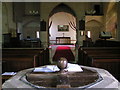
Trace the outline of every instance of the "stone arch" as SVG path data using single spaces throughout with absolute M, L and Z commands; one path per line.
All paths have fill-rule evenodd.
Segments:
M 24 27 L 28 24 L 32 22 L 40 22 L 39 19 L 40 18 L 24 18 L 24 20 L 22 22 L 23 27 Z
M 93 19 L 93 20 L 88 21 L 86 22 L 86 26 L 103 26 L 103 24 L 102 23 L 98 21 Z
M 87 30 L 91 31 L 91 38 L 93 42 L 94 42 L 99 39 L 99 33 L 102 31 L 104 31 L 104 25 L 99 21 L 93 19 L 86 22 L 86 32 Z
M 74 11 L 67 5 L 63 3 L 58 4 L 54 9 L 53 7 L 53 9 L 49 15 L 49 17 L 50 17 L 56 13 L 61 12 L 66 12 L 71 14 L 76 17 L 76 15 Z
M 25 37 L 29 36 L 32 38 L 36 38 L 36 31 L 40 30 L 40 23 L 39 19 L 34 17 L 35 18 L 24 18 L 24 20 L 22 22 L 23 29 L 22 34 L 23 32 L 23 38 L 27 38 Z M 30 36 L 30 35 L 31 35 L 32 36 Z
M 49 23 L 50 23 L 50 21 L 54 21 L 55 19 L 52 18 L 51 20 L 50 19 L 51 17 L 53 17 L 54 15 L 56 15 L 55 17 L 57 16 L 58 13 L 60 15 L 61 12 L 61 16 L 59 18 L 61 18 L 62 17 L 62 19 L 60 19 L 59 24 L 58 24 L 58 22 L 55 25 L 58 25 L 62 23 L 60 22 L 63 19 L 64 16 L 65 15 L 65 18 L 66 16 L 71 16 L 69 17 L 70 19 L 66 18 L 62 24 L 64 24 L 64 25 L 69 25 L 67 22 L 67 21 L 69 22 L 71 20 L 71 21 L 74 21 L 75 23 L 74 23 L 76 25 L 76 21 L 77 21 L 76 15 L 75 12 L 72 10 L 73 9 L 67 5 L 63 3 L 58 4 L 57 6 L 54 7 L 51 11 L 49 15 Z M 74 36 L 74 38 L 70 36 L 68 36 L 71 35 L 71 34 L 68 35 L 68 32 L 65 32 L 65 34 L 62 34 L 62 33 L 58 32 L 59 33 L 59 35 L 57 34 L 55 35 L 55 37 L 58 35 L 58 37 L 64 37 L 65 36 L 65 37 L 71 37 L 71 41 L 73 39 L 77 40 L 77 31 L 75 30 L 72 32 L 72 36 Z M 50 34 L 50 29 L 48 29 L 48 37 L 49 37 L 48 41 L 49 40 L 50 43 L 50 40 L 52 40 L 53 39 L 53 40 L 55 40 L 55 38 L 54 39 L 52 38 L 52 39 L 50 39 L 51 34 Z M 50 62 L 52 62 L 52 55 L 50 55 Z M 69 29 L 69 33 L 71 33 L 71 32 L 73 29 L 71 30 L 71 29 Z M 56 28 L 57 26 L 54 29 L 51 29 L 51 30 L 57 30 L 57 28 Z M 77 55 L 75 55 L 75 60 L 76 60 L 77 57 L 76 57 Z M 74 62 L 77 62 L 77 61 L 74 61 Z M 65 14 L 63 15 L 63 13 Z M 62 15 L 63 15 L 63 18 Z M 52 31 L 52 32 L 54 32 Z M 73 33 L 73 32 L 75 32 Z M 76 43 L 76 41 L 75 42 Z M 68 15 L 69 14 L 69 15 Z M 71 17 L 72 17 L 72 18 Z M 54 24 L 54 23 L 53 23 Z M 54 26 L 54 25 L 53 25 Z M 69 26 L 70 27 L 70 26 Z M 56 32 L 55 32 L 56 33 Z M 64 32 L 63 33 L 64 33 Z M 75 33 L 75 34 L 74 34 Z
M 65 23 L 69 25 L 70 29 L 71 28 L 69 24 L 70 21 L 74 21 L 75 26 L 76 24 L 77 19 L 76 21 L 76 15 L 74 11 L 67 5 L 63 3 L 61 3 L 59 4 L 53 8 L 49 15 L 49 19 L 48 18 L 49 22 L 49 25 L 51 21 L 54 21 L 53 18 L 52 18 L 53 16 L 58 14 L 58 13 L 64 13 L 66 18 L 64 20 L 66 21 L 62 23 L 66 24 Z M 48 36 L 49 40 L 48 38 L 49 42 L 50 40 L 49 36 L 51 36 L 50 31 L 51 33 L 51 29 L 52 28 L 48 29 Z M 70 37 L 73 38 L 75 39 L 73 40 L 77 40 L 76 36 L 77 37 L 76 35 L 78 34 L 76 32 L 78 31 L 75 30 L 75 37 Z M 51 17 L 52 19 L 50 21 L 50 19 Z M 62 14 L 63 16 L 64 18 L 64 15 Z M 58 21 L 61 22 L 61 21 L 62 20 Z M 68 21 L 67 23 L 65 22 Z M 56 38 L 51 38 L 54 39 Z M 56 30 L 55 28 L 54 30 Z M 69 32 L 71 33 L 71 31 Z M 69 14 L 69 15 L 68 16 L 68 14 Z M 70 15 L 71 15 L 71 16 L 70 17 Z M 59 18 L 60 18 L 60 17 L 59 16 Z M 69 17 L 69 18 L 68 19 L 68 17 Z M 53 25 L 53 24 L 52 23 L 52 25 Z M 73 28 L 72 27 L 72 29 L 73 29 Z M 70 35 L 71 35 L 72 34 L 70 34 Z

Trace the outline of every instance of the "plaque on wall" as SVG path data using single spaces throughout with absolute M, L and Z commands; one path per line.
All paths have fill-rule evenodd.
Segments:
M 42 20 L 40 23 L 40 31 L 46 31 L 46 21 Z
M 85 30 L 85 21 L 84 20 L 80 20 L 79 23 L 79 30 Z
M 58 25 L 58 31 L 69 31 L 69 26 L 67 25 Z

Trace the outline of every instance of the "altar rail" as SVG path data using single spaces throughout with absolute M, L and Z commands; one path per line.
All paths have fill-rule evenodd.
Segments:
M 50 63 L 48 62 L 47 62 L 49 58 L 48 55 L 49 57 L 48 49 L 38 48 L 5 48 L 7 49 L 3 48 L 2 51 L 2 72 L 9 72 L 7 71 L 12 72 L 16 72 L 24 69 L 36 67 L 44 65 Z
M 120 80 L 120 73 L 118 69 L 120 68 L 120 47 L 81 47 L 83 48 L 79 48 L 79 51 L 78 62 L 80 65 L 91 66 L 99 68 L 102 68 L 107 70 L 112 74 L 119 80 Z

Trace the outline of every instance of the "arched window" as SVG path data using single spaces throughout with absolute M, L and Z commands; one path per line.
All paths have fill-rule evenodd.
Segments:
M 87 31 L 87 35 L 90 39 L 91 37 L 91 31 Z

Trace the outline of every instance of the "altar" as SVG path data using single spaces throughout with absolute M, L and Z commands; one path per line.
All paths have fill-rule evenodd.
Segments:
M 71 38 L 69 37 L 56 37 L 56 44 L 71 44 Z
M 47 66 L 38 67 L 34 68 L 26 69 L 19 72 L 13 77 L 3 83 L 2 87 L 3 89 L 6 88 L 24 88 L 33 89 L 35 90 L 44 88 L 45 89 L 54 89 L 59 88 L 55 86 L 54 87 L 55 83 L 52 85 L 54 86 L 46 86 L 50 84 L 45 84 L 45 81 L 43 79 L 43 84 L 42 81 L 41 83 L 42 79 L 46 78 L 46 74 L 47 76 L 47 81 L 46 83 L 53 82 L 53 81 L 56 82 L 53 78 L 57 74 L 54 72 L 53 71 L 53 77 L 50 75 L 51 73 L 50 71 L 49 73 L 42 69 L 46 67 L 51 67 L 51 65 L 47 65 Z M 84 66 L 79 66 L 82 68 L 83 72 L 81 72 L 81 69 L 79 73 L 83 76 L 80 77 L 79 84 L 74 82 L 74 86 L 73 84 L 68 84 L 72 87 L 66 87 L 70 90 L 74 89 L 74 88 L 78 90 L 81 89 L 96 89 L 96 88 L 100 89 L 109 88 L 107 89 L 112 88 L 112 90 L 119 90 L 120 86 L 120 83 L 107 71 L 106 70 L 97 68 Z M 40 69 L 44 71 L 43 72 L 38 74 L 34 73 L 36 72 L 33 73 L 33 71 L 38 70 L 36 69 Z M 93 79 L 93 82 L 85 84 L 84 84 L 86 80 L 87 81 L 92 81 Z M 92 75 L 92 71 L 95 74 L 93 75 Z M 95 77 L 96 77 L 97 74 L 97 78 L 92 78 Z M 73 78 L 72 81 L 75 81 Z M 63 80 L 66 82 L 69 82 L 67 81 Z M 84 76 L 89 75 L 86 77 Z M 71 75 L 74 76 L 74 75 L 75 74 Z M 61 88 L 62 90 L 64 89 L 62 88 Z M 32 81 L 35 80 L 34 82 Z M 35 82 L 38 81 L 40 82 Z M 84 82 L 84 83 L 80 83 L 83 82 Z M 43 74 L 44 72 L 44 76 Z M 92 76 L 90 76 L 91 74 Z M 50 79 L 51 77 L 52 79 Z M 60 76 L 59 78 L 61 78 Z M 49 78 L 50 80 L 48 80 Z M 83 77 L 85 78 L 82 78 Z M 88 78 L 90 79 L 87 79 Z M 37 84 L 38 83 L 40 84 Z

